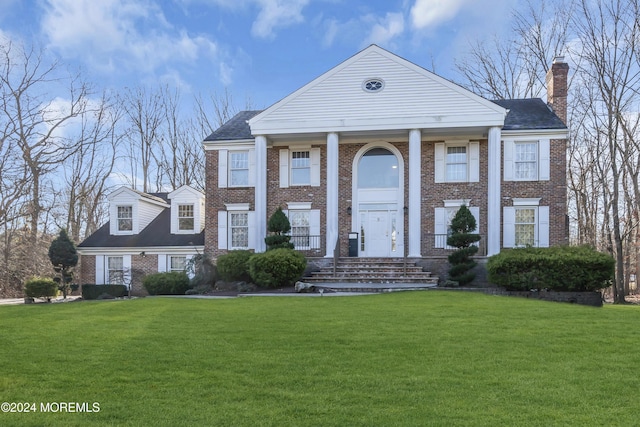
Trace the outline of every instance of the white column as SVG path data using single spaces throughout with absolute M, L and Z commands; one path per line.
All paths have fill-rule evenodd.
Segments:
M 421 257 L 421 242 L 422 238 L 421 233 L 421 132 L 417 128 L 409 131 L 409 190 L 408 195 L 409 199 L 408 206 L 408 232 L 405 232 L 405 246 L 408 238 L 408 257 Z
M 490 256 L 500 252 L 501 212 L 501 127 L 490 127 L 488 134 L 488 180 L 487 203 L 487 255 Z
M 267 249 L 264 241 L 267 231 L 267 138 L 261 135 L 255 137 L 255 165 L 256 169 L 255 188 L 255 203 L 254 205 L 256 222 L 255 227 L 255 252 L 263 252 Z
M 339 198 L 338 187 L 339 180 L 338 171 L 338 164 L 339 150 L 338 148 L 339 138 L 337 133 L 329 133 L 327 136 L 327 190 L 326 213 L 326 257 L 333 257 L 333 252 L 338 234 L 338 202 Z

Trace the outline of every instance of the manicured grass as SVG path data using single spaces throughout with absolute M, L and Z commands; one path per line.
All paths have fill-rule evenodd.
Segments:
M 640 306 L 589 307 L 469 293 L 429 291 L 352 297 L 308 298 L 263 297 L 216 300 L 153 298 L 131 300 L 0 307 L 0 402 L 35 402 L 39 411 L 41 402 L 98 402 L 99 413 L 0 413 L 0 425 L 59 426 L 214 426 L 317 426 L 456 425 L 473 426 L 634 425 L 638 423 L 640 381 L 635 371 L 640 358 Z

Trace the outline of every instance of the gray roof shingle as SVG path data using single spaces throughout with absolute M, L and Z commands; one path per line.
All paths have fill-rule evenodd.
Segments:
M 546 103 L 539 98 L 534 98 L 530 99 L 515 99 L 495 100 L 491 101 L 508 110 L 503 130 L 533 130 L 556 129 L 567 129 L 567 127 L 562 121 L 550 108 Z
M 249 139 L 253 138 L 250 128 L 247 122 L 249 120 L 258 114 L 262 112 L 262 110 L 249 110 L 245 111 L 242 111 L 238 113 L 214 132 L 205 138 L 205 141 L 215 141 L 238 140 Z
M 196 234 L 171 234 L 171 213 L 169 208 L 166 208 L 146 227 L 139 234 L 127 235 L 110 235 L 110 223 L 108 222 L 77 246 L 80 248 L 121 248 L 137 248 L 165 246 L 172 247 L 179 247 L 200 246 L 204 246 L 204 231 Z

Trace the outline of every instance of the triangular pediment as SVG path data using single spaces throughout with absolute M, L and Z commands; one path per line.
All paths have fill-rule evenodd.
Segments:
M 433 73 L 375 45 L 371 45 L 254 117 L 249 122 L 253 135 L 316 132 L 335 132 L 400 129 L 472 128 L 503 125 L 506 111 L 501 107 Z M 366 82 L 373 80 L 380 82 L 382 86 L 377 90 L 367 90 Z

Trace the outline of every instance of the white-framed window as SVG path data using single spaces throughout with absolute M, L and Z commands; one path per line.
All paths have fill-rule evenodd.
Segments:
M 178 204 L 178 231 L 193 231 L 195 227 L 194 204 Z
M 467 180 L 467 146 L 446 146 L 447 153 L 446 156 L 446 178 L 447 182 L 453 182 L 457 181 L 464 182 Z
M 457 199 L 453 200 L 443 200 L 444 207 L 435 208 L 434 246 L 435 248 L 456 249 L 445 244 L 450 233 L 451 223 L 456 214 L 462 205 L 467 206 L 474 217 L 476 221 L 476 227 L 475 234 L 480 234 L 480 212 L 479 207 L 470 206 L 471 199 Z
M 539 205 L 541 199 L 535 198 L 518 199 L 513 198 L 513 206 L 507 206 L 503 208 L 503 246 L 508 248 L 515 247 L 524 247 L 528 246 L 539 247 L 545 247 L 549 246 L 549 207 Z
M 229 186 L 249 186 L 249 150 L 246 151 L 229 151 Z
M 117 284 L 121 285 L 124 284 L 124 261 L 122 256 L 108 256 L 107 259 L 106 284 Z
M 126 205 L 124 206 L 117 206 L 117 231 L 133 231 L 133 207 L 130 205 Z
M 178 256 L 174 255 L 170 255 L 168 262 L 168 271 L 173 272 L 185 272 L 186 270 L 187 257 L 180 255 Z
M 312 202 L 287 202 L 287 209 L 283 211 L 288 218 L 291 226 L 290 234 L 291 238 L 290 242 L 294 244 L 295 249 L 301 250 L 320 249 L 320 210 L 311 208 Z
M 225 149 L 218 150 L 218 188 L 239 187 L 251 187 L 255 186 L 255 149 L 246 147 L 246 149 L 235 149 L 231 150 Z
M 300 185 L 310 185 L 311 173 L 310 151 L 291 151 L 291 186 Z
M 297 249 L 308 248 L 310 247 L 311 234 L 310 221 L 310 211 L 306 210 L 289 210 L 289 219 L 291 227 L 291 241 Z
M 230 249 L 247 249 L 249 246 L 249 223 L 248 219 L 249 215 L 248 212 L 230 212 L 229 215 L 230 245 Z
M 434 144 L 435 156 L 435 183 L 456 182 L 479 182 L 479 148 L 480 146 L 478 141 L 450 141 Z
M 534 246 L 536 243 L 535 227 L 536 223 L 536 207 L 516 207 L 515 210 L 514 224 L 515 242 L 515 246 L 521 247 L 526 246 Z
M 538 170 L 538 146 L 536 142 L 516 142 L 514 145 L 514 178 L 517 180 L 526 180 L 530 181 L 537 180 Z
M 240 249 L 255 249 L 255 212 L 249 210 L 251 204 L 247 203 L 225 203 L 226 210 L 218 210 L 218 248 L 231 250 Z
M 280 187 L 285 188 L 291 186 L 320 186 L 320 148 L 293 148 L 291 149 L 281 149 L 279 154 L 280 182 Z
M 544 139 L 534 140 L 530 139 L 518 140 L 504 139 L 504 181 L 546 181 L 550 179 L 550 139 Z

